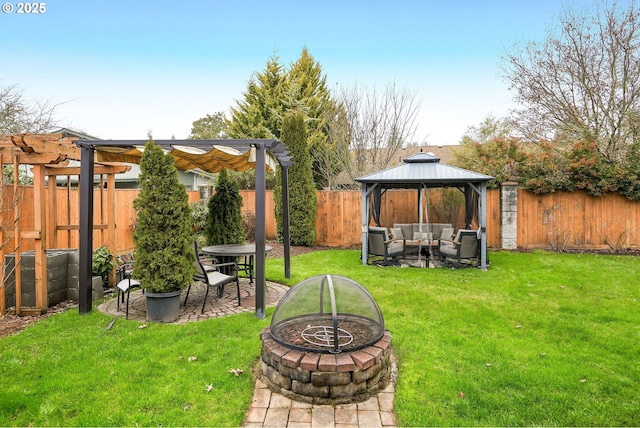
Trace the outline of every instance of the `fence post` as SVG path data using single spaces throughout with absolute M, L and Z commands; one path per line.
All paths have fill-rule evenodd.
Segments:
M 500 237 L 500 244 L 502 249 L 512 250 L 517 248 L 517 214 L 518 206 L 517 202 L 518 196 L 518 184 L 515 182 L 505 182 L 501 184 L 500 215 L 501 220 Z

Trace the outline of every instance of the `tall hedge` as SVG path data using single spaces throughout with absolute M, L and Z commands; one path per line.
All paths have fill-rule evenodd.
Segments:
M 290 236 L 290 241 L 292 245 L 311 246 L 315 243 L 316 237 L 315 223 L 317 208 L 317 197 L 315 191 L 305 123 L 305 115 L 300 111 L 295 111 L 284 116 L 281 134 L 281 140 L 288 148 L 292 156 L 292 164 L 289 168 L 289 178 Z M 274 194 L 274 199 L 276 210 L 276 218 L 278 233 L 282 237 L 282 202 L 281 171 L 279 167 Z
M 228 172 L 224 169 L 219 174 L 217 184 L 215 189 L 215 193 L 209 200 L 208 206 L 209 210 L 209 215 L 206 230 L 207 241 L 209 245 L 232 244 L 245 243 L 246 237 L 242 224 L 242 210 L 243 201 L 238 189 L 237 183 L 229 179 Z
M 172 156 L 164 154 L 162 149 L 151 140 L 146 145 L 141 161 L 140 190 L 138 197 L 134 201 L 134 207 L 137 212 L 137 225 L 133 235 L 135 247 L 134 254 L 135 262 L 133 276 L 141 281 L 143 287 L 152 292 L 158 293 L 176 291 L 183 288 L 191 283 L 194 270 L 194 255 L 192 245 L 192 220 L 186 187 L 178 180 L 178 173 Z

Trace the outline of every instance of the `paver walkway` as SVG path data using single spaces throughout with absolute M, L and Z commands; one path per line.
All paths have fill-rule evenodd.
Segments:
M 339 405 L 316 405 L 292 400 L 280 394 L 272 392 L 260 379 L 256 381 L 252 403 L 243 424 L 245 428 L 264 427 L 312 428 L 329 427 L 343 428 L 352 427 L 396 427 L 397 423 L 394 411 L 395 383 L 397 368 L 394 361 L 391 371 L 391 380 L 385 389 L 366 401 L 358 403 Z
M 396 366 L 394 362 L 391 372 L 391 381 L 385 390 L 361 403 L 331 406 L 327 405 L 313 405 L 292 400 L 278 393 L 274 393 L 260 380 L 256 381 L 251 405 L 244 422 L 243 427 L 307 427 L 311 428 L 326 427 L 393 427 L 397 425 L 393 409 L 395 393 Z M 200 313 L 205 290 L 204 285 L 198 284 L 192 286 L 187 305 L 183 306 L 185 289 L 181 298 L 179 317 L 176 323 L 185 323 L 245 312 L 255 311 L 255 287 L 245 278 L 240 278 L 241 307 L 237 305 L 237 291 L 233 284 L 227 285 L 222 298 L 216 298 L 214 290 L 210 290 L 204 313 Z M 146 322 L 146 300 L 141 290 L 131 291 L 129 306 L 129 319 Z M 276 283 L 268 282 L 265 294 L 265 306 L 275 306 L 289 288 Z M 121 303 L 121 310 L 117 311 L 117 298 L 111 298 L 99 305 L 96 309 L 114 316 L 125 317 L 125 306 Z

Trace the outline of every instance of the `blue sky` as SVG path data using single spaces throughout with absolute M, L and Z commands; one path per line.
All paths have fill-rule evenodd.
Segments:
M 280 0 L 246 1 L 48 0 L 44 14 L 0 13 L 0 85 L 19 84 L 26 98 L 60 104 L 57 111 L 61 124 L 106 139 L 144 139 L 150 129 L 155 139 L 188 137 L 193 120 L 218 111 L 226 112 L 240 100 L 252 73 L 263 70 L 268 59 L 276 54 L 284 66 L 296 61 L 304 46 L 321 65 L 330 88 L 357 84 L 380 89 L 393 82 L 415 93 L 421 104 L 415 141 L 432 145 L 457 144 L 468 126 L 480 123 L 487 115 L 504 116 L 513 105 L 507 83 L 500 78 L 500 56 L 516 42 L 543 39 L 549 26 L 555 22 L 565 3 L 559 0 L 376 1 L 352 0 L 334 1 Z

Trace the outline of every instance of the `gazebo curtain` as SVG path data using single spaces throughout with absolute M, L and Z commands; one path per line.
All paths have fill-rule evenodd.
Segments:
M 464 189 L 465 199 L 465 229 L 472 229 L 472 224 L 474 220 L 479 225 L 478 214 L 478 200 L 479 196 L 477 192 L 469 185 L 465 185 Z
M 376 226 L 380 227 L 380 222 L 381 200 L 382 194 L 380 186 L 376 186 L 371 192 L 369 196 L 369 203 L 370 207 L 369 212 L 369 222 L 372 217 Z

